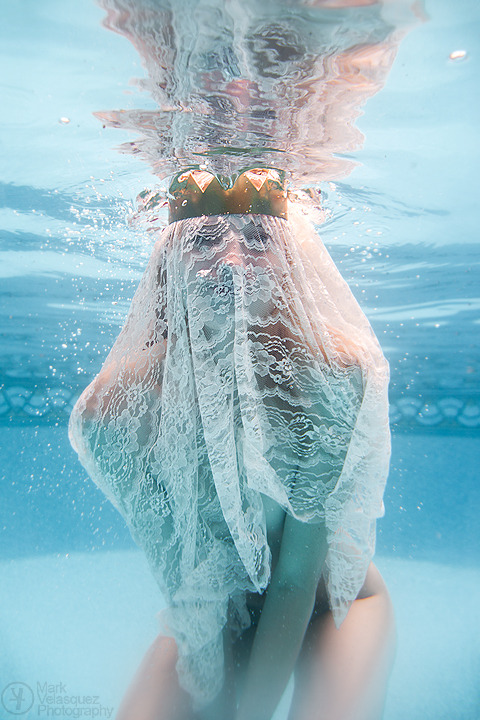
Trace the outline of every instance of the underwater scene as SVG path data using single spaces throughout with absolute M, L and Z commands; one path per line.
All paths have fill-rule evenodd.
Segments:
M 146 650 L 159 632 L 159 621 L 168 604 L 149 549 L 144 549 L 114 492 L 109 493 L 79 455 L 80 434 L 68 421 L 85 388 L 109 366 L 104 364 L 125 323 L 133 299 L 170 220 L 183 217 L 181 202 L 173 209 L 172 190 L 190 172 L 202 193 L 211 180 L 225 196 L 246 172 L 252 183 L 285 183 L 285 200 L 317 234 L 368 320 L 391 369 L 388 391 L 392 455 L 381 509 L 377 510 L 375 562 L 386 583 L 395 609 L 397 646 L 383 713 L 383 720 L 480 720 L 479 440 L 480 436 L 480 253 L 477 190 L 480 47 L 480 7 L 470 0 L 424 0 L 264 0 L 23 0 L 2 4 L 2 148 L 0 188 L 0 375 L 1 502 L 0 512 L 0 718 L 113 718 Z M 157 315 L 152 307 L 129 322 L 148 348 Z M 291 678 L 273 715 L 274 720 L 292 720 L 293 683 Z M 375 406 L 365 422 L 374 436 L 382 426 L 381 405 Z M 123 466 L 132 455 L 131 433 L 111 462 Z M 172 415 L 182 410 L 173 381 L 170 402 Z M 262 230 L 274 234 L 283 210 Z M 290 513 L 305 517 L 292 492 Z M 126 338 L 118 356 L 127 357 L 133 341 Z M 332 416 L 334 431 L 353 432 Z M 232 213 L 235 232 L 250 233 Z M 280 268 L 280 240 L 272 252 Z M 188 341 L 193 347 L 194 325 L 190 318 Z M 381 460 L 388 462 L 387 436 Z M 237 282 L 234 271 L 224 284 Z M 206 265 L 196 275 L 209 276 Z M 355 396 L 355 376 L 348 390 Z

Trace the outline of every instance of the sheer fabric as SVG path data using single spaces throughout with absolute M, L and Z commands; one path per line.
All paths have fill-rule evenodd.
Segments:
M 357 166 L 352 154 L 363 144 L 363 133 L 354 125 L 364 103 L 384 86 L 402 37 L 419 22 L 420 3 L 407 0 L 390 0 L 386 2 L 327 2 L 316 0 L 111 0 L 97 0 L 106 11 L 105 26 L 128 39 L 137 50 L 148 77 L 133 81 L 152 96 L 155 104 L 152 109 L 126 108 L 95 113 L 104 125 L 134 131 L 139 137 L 122 145 L 122 151 L 145 159 L 160 179 L 189 166 L 205 161 L 213 173 L 231 175 L 245 165 L 245 155 L 237 151 L 248 148 L 248 163 L 283 167 L 297 186 L 344 178 Z
M 244 597 L 247 591 L 264 592 L 271 575 L 271 550 L 268 543 L 262 495 L 266 495 L 299 521 L 326 523 L 329 547 L 324 570 L 331 608 L 338 627 L 362 585 L 374 551 L 376 518 L 383 514 L 382 496 L 388 469 L 390 449 L 387 394 L 388 366 L 367 320 L 314 230 L 292 207 L 287 220 L 263 215 L 202 216 L 172 223 L 163 230 L 130 307 L 126 321 L 101 370 L 76 403 L 69 425 L 70 440 L 89 474 L 123 516 L 137 544 L 143 549 L 168 606 L 160 615 L 161 631 L 176 638 L 179 650 L 178 671 L 181 684 L 191 693 L 198 708 L 212 700 L 223 686 L 223 628 L 228 619 L 238 634 L 251 624 Z

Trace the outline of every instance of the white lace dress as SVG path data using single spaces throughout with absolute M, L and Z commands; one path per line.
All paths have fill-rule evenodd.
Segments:
M 288 221 L 265 215 L 204 216 L 175 222 L 163 229 L 133 300 L 126 322 L 101 370 L 77 402 L 70 419 L 69 438 L 86 470 L 123 516 L 137 544 L 143 549 L 168 605 L 161 615 L 161 631 L 176 638 L 179 650 L 178 671 L 181 683 L 192 695 L 197 708 L 210 702 L 223 686 L 223 628 L 229 615 L 238 634 L 251 624 L 244 594 L 266 590 L 272 570 L 262 496 L 267 496 L 287 513 L 304 522 L 325 520 L 329 548 L 323 572 L 336 625 L 340 624 L 359 590 L 374 552 L 376 519 L 383 514 L 382 496 L 388 471 L 390 448 L 387 393 L 388 365 L 366 318 L 313 228 L 291 207 Z

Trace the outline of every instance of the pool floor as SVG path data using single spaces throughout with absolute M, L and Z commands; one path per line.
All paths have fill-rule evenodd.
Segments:
M 79 553 L 6 561 L 0 564 L 0 637 L 2 649 L 0 664 L 1 717 L 12 717 L 21 709 L 21 718 L 58 717 L 114 717 L 122 696 L 147 648 L 157 634 L 156 613 L 165 605 L 141 552 L 133 551 Z M 479 678 L 480 674 L 480 572 L 474 569 L 377 556 L 376 562 L 388 584 L 396 610 L 398 630 L 398 650 L 384 720 L 478 720 L 480 716 Z M 290 683 L 276 712 L 275 720 L 284 720 L 287 716 L 292 687 Z

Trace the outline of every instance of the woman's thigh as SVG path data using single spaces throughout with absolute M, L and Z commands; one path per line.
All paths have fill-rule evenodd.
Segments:
M 393 663 L 395 644 L 395 628 L 393 610 L 387 588 L 377 568 L 371 563 L 364 584 L 341 626 L 337 629 L 327 605 L 323 587 L 320 594 L 322 600 L 316 606 L 307 629 L 294 673 L 295 685 L 289 720 L 331 720 L 329 718 L 355 720 L 374 720 L 381 717 L 389 677 Z
M 385 685 L 393 657 L 394 635 L 393 611 L 386 586 L 378 570 L 372 562 L 369 568 L 365 581 L 340 632 L 335 627 L 328 603 L 327 592 L 322 578 L 318 584 L 315 604 L 294 671 L 295 689 L 290 720 L 300 720 L 300 699 L 310 695 L 313 702 L 312 689 L 319 689 L 319 674 L 326 678 L 324 685 L 334 681 L 342 686 L 344 681 L 353 692 L 353 680 L 341 675 L 346 656 L 354 649 L 359 663 L 367 671 L 371 667 L 371 674 L 377 676 L 379 685 Z M 252 624 L 232 646 L 237 690 L 241 690 L 241 685 L 248 663 L 258 623 L 260 618 L 264 596 L 254 596 L 247 605 L 250 613 Z M 338 675 L 334 678 L 325 673 L 328 664 Z M 345 694 L 345 687 L 339 687 L 339 694 Z

